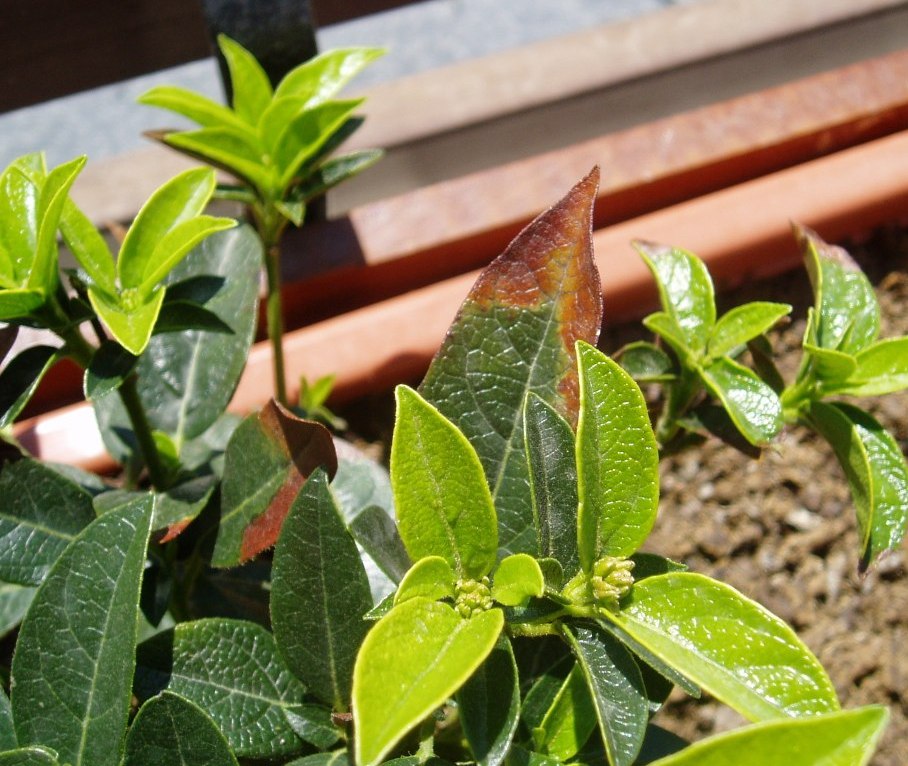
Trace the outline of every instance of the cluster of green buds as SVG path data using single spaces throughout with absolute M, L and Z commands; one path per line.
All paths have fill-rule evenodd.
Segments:
M 597 604 L 611 611 L 618 611 L 620 599 L 628 593 L 634 582 L 632 571 L 635 565 L 632 560 L 607 556 L 597 560 L 593 566 L 590 581 L 593 597 Z
M 454 608 L 463 618 L 469 618 L 479 612 L 486 611 L 492 608 L 493 603 L 489 578 L 485 576 L 479 580 L 469 579 L 459 579 L 455 585 L 455 601 Z

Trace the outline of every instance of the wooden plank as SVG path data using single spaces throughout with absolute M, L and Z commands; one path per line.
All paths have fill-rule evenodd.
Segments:
M 212 54 L 200 0 L 92 0 L 86 3 L 67 0 L 21 0 L 3 4 L 3 22 L 0 26 L 0 113 L 207 57 Z M 314 15 L 322 26 L 410 4 L 415 0 L 351 0 L 342 4 L 331 0 L 313 0 Z

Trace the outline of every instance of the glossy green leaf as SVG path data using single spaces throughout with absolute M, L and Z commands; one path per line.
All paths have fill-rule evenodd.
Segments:
M 631 377 L 616 363 L 593 347 L 580 341 L 577 352 L 580 375 L 580 418 L 578 426 L 576 450 L 578 479 L 578 539 L 580 560 L 584 570 L 589 570 L 595 561 L 604 556 L 626 557 L 635 551 L 647 537 L 655 521 L 658 505 L 659 480 L 658 471 L 658 450 L 643 396 Z
M 56 753 L 49 748 L 38 746 L 21 748 L 4 752 L 0 752 L 0 766 L 59 766 Z
M 395 523 L 383 508 L 373 505 L 365 508 L 350 523 L 349 528 L 357 542 L 392 582 L 399 583 L 410 568 L 411 562 L 400 536 Z
M 501 766 L 507 757 L 519 723 L 520 695 L 518 672 L 510 640 L 502 635 L 490 654 L 457 693 L 458 710 L 463 729 L 475 761 L 482 766 Z
M 294 96 L 304 98 L 306 107 L 311 108 L 336 95 L 352 78 L 373 61 L 384 54 L 385 50 L 376 48 L 357 47 L 336 49 L 322 53 L 292 70 L 282 79 L 275 91 L 275 98 Z
M 342 749 L 332 752 L 318 753 L 290 761 L 286 766 L 352 766 L 347 751 Z
M 180 225 L 195 218 L 201 213 L 213 194 L 216 182 L 214 172 L 207 168 L 193 168 L 179 174 L 157 189 L 143 205 L 129 229 L 121 247 L 117 263 L 117 272 L 122 288 L 138 288 L 157 267 L 162 254 L 158 249 L 159 243 L 165 242 Z
M 434 600 L 440 600 L 446 598 L 454 598 L 455 594 L 454 586 L 456 578 L 450 563 L 440 556 L 428 556 L 418 560 L 404 576 L 394 596 L 394 605 L 410 599 L 418 597 Z
M 635 582 L 653 576 L 675 572 L 687 571 L 688 567 L 683 564 L 661 556 L 651 553 L 638 551 L 630 557 L 634 564 L 633 575 Z
M 89 287 L 89 299 L 95 312 L 111 333 L 116 341 L 135 356 L 142 354 L 152 336 L 153 329 L 164 299 L 165 289 L 159 288 L 151 294 L 146 301 L 134 306 L 124 304 L 111 298 L 93 287 Z
M 227 446 L 222 493 L 221 517 L 211 562 L 214 567 L 229 567 L 246 561 L 271 547 L 277 540 L 283 521 L 308 477 L 318 468 L 325 468 L 331 476 L 337 470 L 337 459 L 330 433 L 318 423 L 299 419 L 272 400 L 257 414 L 248 416 L 235 430 Z
M 538 554 L 523 430 L 523 408 L 528 391 L 536 393 L 574 424 L 580 404 L 574 343 L 578 339 L 595 342 L 601 322 L 602 291 L 592 254 L 591 217 L 599 181 L 596 169 L 572 189 L 565 198 L 532 222 L 480 276 L 454 321 L 419 391 L 465 434 L 477 451 L 492 491 L 498 517 L 501 555 L 520 552 Z
M 184 697 L 202 709 L 217 725 L 238 757 L 273 758 L 298 752 L 303 744 L 286 719 L 284 711 L 296 709 L 305 702 L 305 688 L 290 672 L 281 659 L 272 635 L 262 627 L 251 622 L 217 618 L 180 623 L 173 630 L 162 632 L 139 646 L 136 673 L 136 693 L 142 700 L 166 690 Z
M 662 338 L 675 352 L 683 360 L 688 358 L 694 350 L 689 348 L 681 328 L 676 321 L 670 314 L 660 311 L 646 316 L 642 321 L 643 325 L 652 332 Z
M 824 386 L 829 385 L 834 386 L 845 381 L 855 372 L 857 365 L 856 359 L 853 355 L 832 349 L 827 349 L 804 342 L 803 347 L 813 364 L 813 374 L 815 378 L 823 382 Z
M 390 471 L 400 534 L 410 556 L 415 560 L 428 556 L 441 556 L 451 565 L 458 576 L 478 579 L 490 571 L 496 560 L 497 534 L 495 510 L 481 465 L 473 448 L 462 433 L 413 390 L 405 386 L 396 388 L 397 414 L 391 448 Z
M 787 304 L 764 302 L 752 302 L 731 309 L 718 320 L 713 329 L 708 345 L 708 355 L 713 358 L 725 355 L 772 328 L 780 319 L 791 312 L 792 307 Z
M 517 606 L 522 604 L 532 597 L 542 597 L 545 587 L 545 581 L 542 570 L 536 560 L 527 554 L 513 554 L 504 558 L 495 571 L 492 590 L 492 597 L 498 602 L 507 606 Z
M 4 637 L 17 627 L 25 615 L 34 597 L 36 588 L 0 582 L 0 637 Z
M 348 707 L 354 659 L 369 626 L 361 617 L 373 607 L 369 583 L 355 544 L 340 516 L 323 471 L 319 470 L 312 474 L 296 498 L 284 522 L 274 556 L 272 579 L 271 612 L 273 629 L 278 648 L 288 667 L 323 702 L 342 710 Z
M 200 215 L 176 225 L 161 237 L 154 249 L 150 262 L 147 264 L 139 291 L 151 291 L 185 256 L 188 252 L 202 241 L 214 233 L 236 227 L 236 221 L 229 218 Z
M 774 438 L 782 427 L 782 407 L 778 395 L 751 370 L 727 357 L 723 357 L 701 368 L 700 372 L 702 379 L 713 395 L 717 397 L 735 425 L 748 442 L 754 445 L 766 444 Z
M 215 234 L 200 244 L 171 272 L 166 281 L 168 297 L 176 296 L 197 301 L 233 330 L 231 334 L 193 331 L 152 336 L 137 368 L 139 394 L 152 428 L 168 434 L 181 449 L 191 440 L 200 436 L 217 421 L 227 406 L 239 381 L 255 332 L 262 251 L 260 241 L 249 226 Z M 130 421 L 117 396 L 96 403 L 96 413 L 107 450 L 123 462 L 135 448 L 134 442 L 122 438 L 121 433 L 131 433 Z
M 90 400 L 96 400 L 118 389 L 133 372 L 138 362 L 138 358 L 131 354 L 117 343 L 106 340 L 93 355 L 90 363 L 84 374 L 83 390 L 86 398 Z
M 44 376 L 58 359 L 58 349 L 51 346 L 40 345 L 30 347 L 22 351 L 7 364 L 0 373 L 0 429 L 6 428 L 12 424 L 28 403 Z
M 195 704 L 173 693 L 166 692 L 149 700 L 141 707 L 129 730 L 126 741 L 126 753 L 123 766 L 237 766 L 237 761 L 223 735 L 208 715 Z
M 4 321 L 24 318 L 30 316 L 33 311 L 44 304 L 46 296 L 43 291 L 36 289 L 8 289 L 0 291 L 0 321 Z
M 842 403 L 829 404 L 815 401 L 810 407 L 810 422 L 831 445 L 848 480 L 857 516 L 860 539 L 862 568 L 866 568 L 884 552 L 899 547 L 908 526 L 908 467 L 897 442 L 872 416 L 856 407 Z
M 137 102 L 143 104 L 165 109 L 181 115 L 204 127 L 230 127 L 248 132 L 251 139 L 256 135 L 249 126 L 230 109 L 200 94 L 178 87 L 166 86 L 155 86 L 138 97 Z
M 295 198 L 304 203 L 322 195 L 342 182 L 352 178 L 373 165 L 384 156 L 384 151 L 375 149 L 365 149 L 329 159 L 320 165 L 295 188 L 293 194 Z
M 302 739 L 320 749 L 326 749 L 337 743 L 341 736 L 341 731 L 333 722 L 331 709 L 319 704 L 306 704 L 293 709 L 288 709 L 284 711 L 286 719 L 294 730 Z
M 873 754 L 877 743 L 882 735 L 889 717 L 888 710 L 879 706 L 871 706 L 798 720 L 773 721 L 754 725 L 717 735 L 693 744 L 681 752 L 653 762 L 652 766 L 765 766 L 769 764 L 787 764 L 791 766 L 866 766 Z
M 232 128 L 216 127 L 182 132 L 152 133 L 151 137 L 156 138 L 171 147 L 223 169 L 266 194 L 272 193 L 278 184 L 278 177 L 272 169 L 264 165 L 259 151 L 243 133 Z
M 123 739 L 128 714 L 137 635 L 139 593 L 153 508 L 152 497 L 146 496 L 120 511 L 101 516 L 80 533 L 51 568 L 37 592 L 20 631 L 12 667 L 12 706 L 19 743 L 52 746 L 63 761 L 76 766 L 118 766 L 122 757 Z
M 849 378 L 842 383 L 824 387 L 827 392 L 858 396 L 874 396 L 896 392 L 908 388 L 908 336 L 878 341 L 857 354 L 855 358 L 855 367 Z
M 35 165 L 41 169 L 39 176 L 44 177 L 44 154 L 33 154 L 18 158 L 0 174 L 0 242 L 10 261 L 12 281 L 20 285 L 25 284 L 30 266 L 33 261 L 37 239 L 40 177 L 34 178 L 32 173 L 27 172 L 29 165 Z
M 448 604 L 424 599 L 412 599 L 396 607 L 371 629 L 357 657 L 353 685 L 353 703 L 356 761 L 360 766 L 375 766 L 406 733 L 439 706 L 469 678 L 494 648 L 504 623 L 501 610 L 493 609 L 463 620 Z
M 9 699 L 4 691 L 0 688 L 0 752 L 10 750 L 17 747 L 17 740 L 12 715 L 12 711 Z
M 272 98 L 272 86 L 264 70 L 252 54 L 241 45 L 225 35 L 220 34 L 217 41 L 229 69 L 232 94 L 232 107 L 239 117 L 254 126 Z
M 52 293 L 58 282 L 57 233 L 61 216 L 71 187 L 87 161 L 84 155 L 60 166 L 49 172 L 40 191 L 38 227 L 34 258 L 25 287 L 42 291 L 46 294 Z
M 649 267 L 656 281 L 663 310 L 676 324 L 686 345 L 696 353 L 705 352 L 716 322 L 714 291 L 711 278 L 703 262 L 693 254 L 683 250 L 635 240 L 633 245 Z
M 671 357 L 655 344 L 644 341 L 638 341 L 626 345 L 616 353 L 615 358 L 634 380 L 641 382 L 659 382 L 673 379 L 675 372 L 675 367 Z
M 586 680 L 594 705 L 597 719 L 610 764 L 614 766 L 631 766 L 639 753 L 644 737 L 649 716 L 647 694 L 640 671 L 629 651 L 611 635 L 595 628 L 565 625 L 564 632 Z
M 211 334 L 219 334 L 234 335 L 234 329 L 219 318 L 217 314 L 197 304 L 186 301 L 172 301 L 167 294 L 153 330 L 153 335 L 165 333 L 177 333 L 187 331 L 199 331 Z
M 286 189 L 300 172 L 304 163 L 314 156 L 335 131 L 339 129 L 362 103 L 364 98 L 340 101 L 329 101 L 302 113 L 289 124 L 279 140 L 274 153 L 274 161 L 279 173 L 281 189 Z
M 879 306 L 870 282 L 847 252 L 842 248 L 829 245 L 808 228 L 796 225 L 794 231 L 802 249 L 815 296 L 814 321 L 809 324 L 807 342 L 820 347 L 854 354 L 870 345 L 879 333 Z
M 699 574 L 679 572 L 649 578 L 637 583 L 618 614 L 607 613 L 609 620 L 619 625 L 657 656 L 749 719 L 757 721 L 789 716 L 806 716 L 838 709 L 838 701 L 832 684 L 820 664 L 789 627 L 762 607 L 726 585 Z
M 585 743 L 597 726 L 596 709 L 584 674 L 579 665 L 574 665 L 562 683 L 538 727 L 533 730 L 533 739 L 536 749 L 563 762 L 575 755 Z
M 35 460 L 24 459 L 5 464 L 0 475 L 0 496 L 3 500 L 0 516 L 0 580 L 23 585 L 40 585 L 48 571 L 72 540 L 95 518 L 91 495 L 74 482 L 58 473 L 48 466 Z
M 523 424 L 535 528 L 537 532 L 537 548 L 541 556 L 555 559 L 570 576 L 580 568 L 577 547 L 577 474 L 573 432 L 569 424 L 549 404 L 532 392 L 526 399 Z
M 71 200 L 66 200 L 60 222 L 60 230 L 66 244 L 77 261 L 88 274 L 92 281 L 101 289 L 112 294 L 116 292 L 116 268 L 112 254 L 103 237 L 91 221 Z

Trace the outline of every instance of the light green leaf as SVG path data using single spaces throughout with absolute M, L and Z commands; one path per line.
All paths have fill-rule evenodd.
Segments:
M 737 428 L 749 443 L 760 446 L 771 441 L 782 427 L 782 407 L 778 395 L 751 370 L 727 357 L 722 357 L 701 368 L 700 375 L 710 392 L 717 397 Z
M 813 402 L 810 409 L 810 423 L 832 446 L 849 483 L 855 507 L 861 543 L 861 566 L 866 570 L 883 552 L 900 546 L 908 525 L 908 467 L 896 441 L 872 416 L 856 407 L 842 403 Z
M 504 623 L 502 611 L 494 608 L 465 620 L 445 603 L 416 598 L 397 606 L 370 630 L 357 658 L 353 684 L 353 703 L 356 761 L 360 766 L 376 766 L 404 735 L 463 685 L 494 648 Z
M 661 659 L 749 719 L 757 721 L 789 716 L 797 717 L 838 710 L 838 702 L 833 686 L 819 662 L 784 623 L 762 607 L 726 585 L 699 574 L 680 572 L 647 578 L 636 584 L 618 614 L 603 613 Z
M 56 753 L 49 748 L 38 746 L 21 748 L 4 752 L 0 752 L 0 766 L 59 766 Z
M 5 289 L 0 291 L 0 321 L 14 320 L 27 317 L 37 308 L 43 305 L 47 295 L 40 289 Z
M 300 172 L 304 163 L 314 155 L 347 120 L 363 102 L 364 98 L 339 101 L 329 101 L 303 113 L 289 123 L 279 138 L 274 153 L 274 162 L 279 174 L 281 189 L 286 189 Z
M 214 618 L 181 623 L 171 630 L 159 634 L 139 646 L 136 673 L 136 694 L 143 700 L 166 690 L 184 697 L 202 709 L 217 725 L 238 757 L 272 758 L 297 753 L 303 745 L 283 713 L 297 708 L 305 702 L 305 688 L 289 671 L 279 655 L 272 635 L 260 625 L 246 621 Z
M 643 325 L 652 332 L 660 337 L 674 350 L 681 360 L 687 360 L 692 353 L 696 353 L 695 349 L 690 349 L 681 328 L 673 317 L 667 313 L 660 311 L 646 316 L 642 321 Z
M 42 743 L 56 750 L 62 760 L 76 766 L 118 766 L 122 756 L 123 740 L 128 714 L 137 635 L 139 594 L 153 509 L 152 496 L 143 497 L 120 511 L 101 516 L 81 532 L 56 561 L 37 592 L 20 631 L 12 667 L 12 706 L 19 743 L 26 744 Z
M 714 736 L 691 745 L 678 753 L 654 762 L 650 766 L 762 766 L 785 763 L 789 766 L 867 766 L 889 718 L 888 712 L 884 707 L 872 706 L 822 715 L 800 720 L 774 721 L 755 725 Z
M 843 382 L 824 386 L 826 392 L 857 396 L 874 396 L 896 392 L 908 388 L 908 336 L 878 341 L 857 354 L 855 358 L 855 368 L 848 379 Z
M 595 729 L 597 724 L 596 711 L 584 673 L 579 665 L 574 665 L 562 683 L 538 727 L 532 731 L 535 748 L 541 752 L 563 762 L 575 755 L 585 743 Z
M 182 260 L 191 249 L 197 246 L 200 242 L 216 232 L 233 228 L 238 224 L 234 219 L 201 215 L 173 226 L 157 243 L 147 264 L 140 287 L 140 293 L 149 292 Z
M 275 92 L 275 98 L 293 96 L 303 98 L 307 108 L 312 108 L 337 94 L 352 78 L 373 61 L 385 53 L 384 49 L 359 47 L 342 48 L 324 52 L 293 69 L 279 83 Z
M 564 635 L 577 659 L 590 691 L 609 762 L 613 766 L 632 766 L 642 745 L 649 717 L 647 694 L 639 668 L 626 648 L 607 632 L 593 628 L 564 625 Z
M 527 395 L 524 412 L 524 434 L 537 539 L 538 550 L 541 556 L 554 558 L 561 566 L 562 571 L 571 575 L 580 569 L 577 547 L 577 473 L 575 455 L 574 434 L 569 424 L 548 404 L 534 393 Z
M 500 556 L 521 552 L 538 554 L 523 424 L 524 405 L 528 392 L 535 392 L 573 425 L 579 409 L 577 367 L 574 346 L 576 339 L 595 342 L 601 323 L 602 299 L 601 286 L 592 253 L 591 218 L 599 180 L 597 169 L 577 184 L 562 200 L 539 216 L 482 273 L 468 295 L 420 387 L 421 394 L 464 433 L 477 451 L 493 495 L 498 518 Z
M 288 667 L 314 695 L 339 711 L 348 707 L 354 659 L 369 627 L 362 616 L 373 607 L 369 583 L 354 541 L 348 532 L 328 487 L 327 479 L 323 470 L 317 470 L 309 478 L 296 498 L 283 524 L 274 555 L 271 598 L 271 618 L 278 649 Z
M 216 181 L 214 172 L 208 168 L 195 168 L 183 172 L 171 179 L 155 191 L 142 207 L 129 229 L 121 247 L 117 263 L 117 272 L 122 289 L 140 287 L 147 277 L 158 265 L 155 259 L 161 255 L 157 249 L 160 242 L 181 224 L 194 218 L 202 212 L 214 192 Z
M 210 717 L 196 705 L 173 693 L 166 692 L 149 700 L 140 709 L 128 732 L 124 766 L 237 766 L 237 761 L 224 737 Z
M 503 559 L 496 570 L 494 575 L 492 591 L 492 598 L 503 605 L 510 606 L 517 606 L 522 604 L 532 597 L 540 597 L 544 594 L 545 582 L 542 570 L 536 560 L 530 555 L 521 553 L 508 556 Z
M 856 359 L 853 355 L 833 349 L 828 349 L 813 345 L 805 341 L 803 347 L 813 363 L 813 376 L 823 382 L 824 386 L 834 386 L 845 381 L 855 372 L 857 365 Z
M 500 636 L 495 647 L 486 659 L 457 693 L 458 710 L 463 729 L 475 761 L 481 766 L 499 766 L 506 761 L 519 722 L 520 694 L 518 671 L 510 640 L 504 636 Z
M 33 599 L 36 588 L 0 582 L 0 638 L 8 635 L 23 619 Z
M 496 560 L 497 531 L 495 510 L 482 467 L 473 448 L 461 432 L 413 390 L 405 386 L 396 388 L 397 414 L 391 448 L 390 471 L 400 534 L 412 559 L 416 560 L 428 556 L 441 556 L 451 565 L 458 576 L 478 579 L 490 571 Z
M 152 134 L 167 145 L 224 170 L 242 180 L 267 195 L 275 193 L 278 182 L 277 176 L 272 169 L 264 165 L 260 152 L 243 133 L 232 128 L 217 127 L 174 133 Z
M 111 294 L 116 293 L 116 269 L 113 257 L 103 237 L 91 221 L 69 198 L 65 203 L 60 223 L 60 230 L 64 240 L 79 264 L 83 267 L 93 282 L 102 290 Z
M 251 125 L 256 125 L 272 97 L 272 86 L 264 70 L 252 54 L 238 43 L 221 33 L 218 37 L 218 45 L 227 63 L 230 74 L 233 109 L 240 118 Z
M 363 509 L 349 524 L 349 528 L 357 542 L 373 560 L 379 568 L 392 582 L 400 583 L 410 567 L 411 562 L 394 521 L 383 508 L 372 504 Z
M 634 380 L 641 382 L 660 382 L 673 379 L 675 375 L 675 366 L 670 356 L 655 344 L 644 341 L 638 341 L 626 345 L 615 354 L 615 358 Z
M 428 556 L 418 560 L 404 576 L 394 596 L 394 604 L 396 605 L 412 598 L 420 597 L 432 600 L 440 600 L 446 598 L 454 598 L 455 594 L 454 584 L 456 578 L 450 564 L 443 558 L 439 556 Z
M 95 312 L 118 342 L 135 356 L 141 355 L 151 338 L 154 326 L 161 309 L 165 295 L 165 288 L 161 287 L 151 293 L 147 300 L 135 306 L 126 305 L 121 301 L 115 301 L 102 292 L 90 286 L 88 292 L 90 302 Z
M 581 407 L 577 434 L 578 506 L 578 541 L 581 566 L 588 571 L 596 560 L 604 556 L 626 557 L 635 551 L 647 537 L 654 523 L 658 507 L 658 449 L 642 394 L 630 376 L 616 363 L 588 344 L 578 342 L 577 351 L 580 374 Z
M 8 363 L 0 373 L 0 429 L 6 428 L 13 423 L 28 403 L 44 376 L 58 359 L 58 349 L 51 346 L 40 345 L 27 348 L 21 352 Z
M 51 294 L 58 283 L 57 266 L 57 231 L 70 188 L 86 163 L 86 157 L 82 156 L 60 166 L 49 172 L 40 191 L 38 227 L 34 258 L 25 287 Z
M 0 497 L 4 498 L 0 512 L 0 580 L 23 585 L 39 585 L 58 558 L 77 535 L 95 519 L 91 495 L 74 482 L 54 471 L 51 467 L 32 459 L 25 459 L 5 464 L 0 475 Z
M 738 347 L 769 330 L 783 317 L 791 312 L 792 307 L 787 304 L 764 302 L 752 302 L 731 309 L 719 319 L 712 331 L 707 350 L 710 357 L 714 358 L 728 354 Z
M 137 98 L 138 103 L 165 109 L 188 118 L 203 127 L 229 127 L 246 133 L 253 141 L 256 133 L 230 109 L 202 95 L 180 87 L 163 85 L 165 86 L 155 86 Z
M 663 310 L 675 323 L 680 330 L 684 343 L 697 355 L 705 352 L 716 321 L 713 283 L 703 262 L 693 254 L 678 248 L 672 248 L 636 240 L 633 245 L 649 267 L 657 283 Z
M 40 187 L 40 178 L 33 178 L 31 173 L 25 172 L 25 166 L 36 163 L 42 170 L 39 175 L 43 177 L 44 154 L 32 154 L 18 159 L 5 169 L 0 177 L 0 242 L 11 260 L 13 282 L 20 285 L 24 285 L 34 258 L 37 240 Z
M 829 245 L 808 228 L 796 225 L 794 230 L 802 249 L 815 296 L 814 319 L 808 326 L 807 342 L 820 347 L 854 354 L 870 345 L 879 333 L 879 306 L 870 282 L 847 252 L 842 248 Z

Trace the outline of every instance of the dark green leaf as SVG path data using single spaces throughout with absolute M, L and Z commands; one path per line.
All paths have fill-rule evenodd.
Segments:
M 619 365 L 591 346 L 578 341 L 578 364 L 580 372 L 581 400 L 576 449 L 578 477 L 578 542 L 581 565 L 587 571 L 603 556 L 627 557 L 637 549 L 647 537 L 655 521 L 658 505 L 658 448 L 653 434 L 645 401 L 636 383 Z
M 865 570 L 884 552 L 900 546 L 908 524 L 908 467 L 896 441 L 872 416 L 856 407 L 842 403 L 830 404 L 815 401 L 810 407 L 810 423 L 831 445 L 847 477 L 855 506 L 861 543 L 861 565 Z
M 186 301 L 168 301 L 166 297 L 153 331 L 154 334 L 181 332 L 189 330 L 195 330 L 209 333 L 234 334 L 233 328 L 222 320 L 216 313 L 200 305 Z
M 294 708 L 285 710 L 285 716 L 288 722 L 294 730 L 302 739 L 320 749 L 326 749 L 334 745 L 341 738 L 341 731 L 332 721 L 332 712 L 329 708 L 315 704 L 306 704 Z
M 388 470 L 350 442 L 340 438 L 335 438 L 335 447 L 338 457 L 338 468 L 330 487 L 349 526 L 368 506 L 378 506 L 393 517 L 393 498 Z
M 12 668 L 12 706 L 19 743 L 43 743 L 57 751 L 63 761 L 76 766 L 118 766 L 122 757 L 123 739 L 128 714 L 137 635 L 139 593 L 154 502 L 149 495 L 118 511 L 101 516 L 80 533 L 53 565 L 36 595 L 20 631 Z
M 0 753 L 0 766 L 58 766 L 57 754 L 51 749 L 39 746 L 21 748 Z
M 0 752 L 13 749 L 17 747 L 17 741 L 14 727 L 10 702 L 4 691 L 0 688 Z
M 317 468 L 324 467 L 331 476 L 336 471 L 337 461 L 333 443 L 329 431 L 319 424 L 297 418 L 272 400 L 261 412 L 246 418 L 234 432 L 227 447 L 222 494 L 221 518 L 211 564 L 217 567 L 229 567 L 246 561 L 275 544 L 285 517 L 306 480 Z
M 624 346 L 615 354 L 615 358 L 634 380 L 641 382 L 660 382 L 673 379 L 675 372 L 675 366 L 670 356 L 655 344 L 644 341 L 637 341 Z
M 569 759 L 577 753 L 596 728 L 597 718 L 596 709 L 582 669 L 575 664 L 565 678 L 539 725 L 532 733 L 536 749 L 563 762 Z
M 564 571 L 572 575 L 580 568 L 577 546 L 577 475 L 573 432 L 570 426 L 554 409 L 538 396 L 531 393 L 526 400 L 523 425 L 533 507 L 539 555 L 557 560 Z
M 12 359 L 0 373 L 0 430 L 12 424 L 30 400 L 42 378 L 57 360 L 58 349 L 50 346 L 38 345 L 25 349 Z
M 0 511 L 0 580 L 23 585 L 40 585 L 48 571 L 69 544 L 95 517 L 91 495 L 75 483 L 44 464 L 29 458 L 5 464 L 0 475 L 0 497 L 3 501 Z
M 682 572 L 651 577 L 637 583 L 618 614 L 607 613 L 609 620 L 620 626 L 654 654 L 749 719 L 758 721 L 788 716 L 805 716 L 839 709 L 836 693 L 822 666 L 787 625 L 763 608 L 728 586 L 698 574 Z
M 635 240 L 633 244 L 652 272 L 658 287 L 663 310 L 680 330 L 684 344 L 697 354 L 705 353 L 716 320 L 713 283 L 703 262 L 693 254 L 683 250 Z
M 285 520 L 274 555 L 272 582 L 271 613 L 275 639 L 280 652 L 290 670 L 321 700 L 339 710 L 348 708 L 354 659 L 369 627 L 361 617 L 373 607 L 369 583 L 355 544 L 340 516 L 323 471 L 317 470 L 308 480 L 294 502 Z
M 638 551 L 631 556 L 631 560 L 634 562 L 635 566 L 632 573 L 635 581 L 639 581 L 649 577 L 674 572 L 685 571 L 689 568 L 685 565 L 652 553 L 642 552 Z
M 224 737 L 210 717 L 195 704 L 173 693 L 166 692 L 147 701 L 138 712 L 127 736 L 124 766 L 237 766 L 237 761 Z
M 397 414 L 391 448 L 390 471 L 400 534 L 411 558 L 415 560 L 428 556 L 441 556 L 453 567 L 458 576 L 477 579 L 489 573 L 496 560 L 497 534 L 495 511 L 483 471 L 474 449 L 459 430 L 414 391 L 404 386 L 396 388 Z
M 398 532 L 396 525 L 387 512 L 377 506 L 369 506 L 356 516 L 350 524 L 350 530 L 356 540 L 384 573 L 395 583 L 399 583 L 411 565 L 409 557 Z
M 464 732 L 475 760 L 481 766 L 500 766 L 506 759 L 519 722 L 520 698 L 517 668 L 510 641 L 502 635 L 492 651 L 483 663 L 457 693 L 458 708 Z
M 304 703 L 305 688 L 291 674 L 279 656 L 273 637 L 267 630 L 251 622 L 225 619 L 207 619 L 178 624 L 173 630 L 159 634 L 139 646 L 136 674 L 136 692 L 142 700 L 166 689 L 191 701 L 207 713 L 219 728 L 238 757 L 273 758 L 298 752 L 303 744 L 285 717 L 285 710 L 294 710 Z
M 329 159 L 304 178 L 302 183 L 293 190 L 294 197 L 304 203 L 322 195 L 332 188 L 372 166 L 382 158 L 384 152 L 376 149 L 368 149 Z
M 91 362 L 84 375 L 84 394 L 87 399 L 96 400 L 118 389 L 135 368 L 138 363 L 138 358 L 131 354 L 116 342 L 107 341 L 94 353 Z
M 718 398 L 735 425 L 748 442 L 756 446 L 766 444 L 774 438 L 782 427 L 782 406 L 777 394 L 751 370 L 724 356 L 702 368 L 700 372 L 702 379 L 713 395 Z
M 730 763 L 739 766 L 765 766 L 769 764 L 790 764 L 798 766 L 867 766 L 889 718 L 888 711 L 879 705 L 826 714 L 799 720 L 784 720 L 758 724 L 717 735 L 693 744 L 678 753 L 653 762 L 651 766 L 725 766 Z
M 564 636 L 570 644 L 589 687 L 609 761 L 614 766 L 632 766 L 643 742 L 649 714 L 647 696 L 640 672 L 632 656 L 614 637 L 603 631 L 593 628 L 564 625 Z
M 637 762 L 640 766 L 651 763 L 659 759 L 673 754 L 688 746 L 689 742 L 676 734 L 655 724 L 650 724 L 647 728 L 646 736 Z
M 598 185 L 598 171 L 594 171 L 571 190 L 566 197 L 531 223 L 481 275 L 461 308 L 419 391 L 465 434 L 477 451 L 491 488 L 498 517 L 500 555 L 519 552 L 537 554 L 523 428 L 523 408 L 527 393 L 531 391 L 553 406 L 571 423 L 575 422 L 580 403 L 574 346 L 577 339 L 596 342 L 601 321 L 602 296 L 598 275 L 592 255 L 591 216 Z
M 333 752 L 318 753 L 300 758 L 286 764 L 286 766 L 351 766 L 350 760 L 346 750 L 341 749 Z M 392 760 L 386 763 L 393 763 Z
M 761 455 L 761 448 L 753 445 L 745 438 L 723 406 L 707 399 L 678 419 L 678 423 L 691 434 L 705 438 L 711 436 L 716 437 L 733 448 L 754 459 L 758 459 Z

